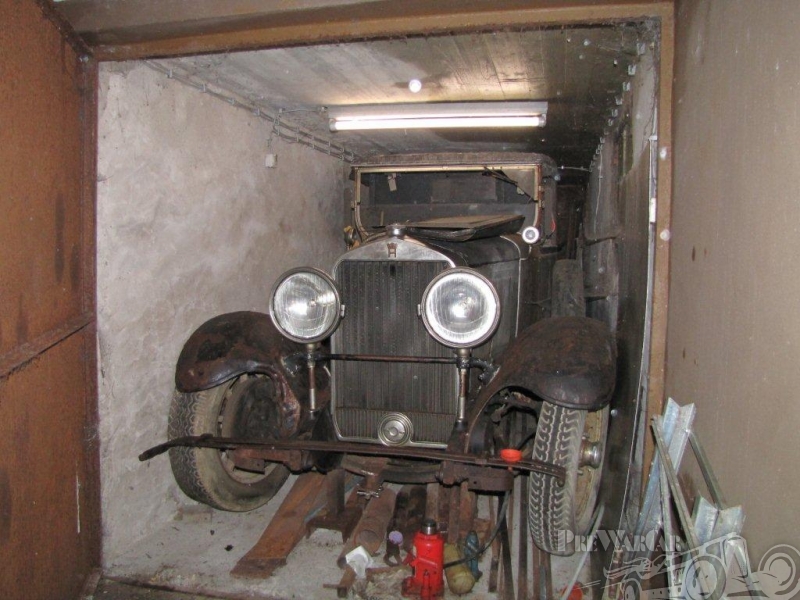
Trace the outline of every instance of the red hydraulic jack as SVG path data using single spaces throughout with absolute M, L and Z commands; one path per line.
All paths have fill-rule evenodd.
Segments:
M 428 518 L 423 524 L 422 529 L 414 535 L 414 547 L 416 556 L 409 561 L 414 570 L 414 575 L 405 579 L 402 585 L 402 596 L 418 597 L 422 600 L 430 600 L 442 597 L 444 593 L 443 563 L 444 559 L 444 540 L 437 530 L 436 522 Z

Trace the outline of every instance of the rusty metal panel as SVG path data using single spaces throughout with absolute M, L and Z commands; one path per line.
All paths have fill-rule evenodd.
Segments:
M 607 404 L 614 392 L 617 360 L 616 342 L 606 325 L 596 320 L 582 317 L 562 316 L 540 321 L 522 332 L 510 345 L 501 358 L 502 369 L 480 393 L 478 403 L 483 399 L 488 399 L 506 388 L 527 390 L 537 397 L 559 405 L 577 409 L 598 410 Z
M 3 133 L 0 148 L 0 241 L 0 378 L 0 510 L 0 554 L 3 558 L 0 583 L 4 598 L 44 599 L 77 597 L 89 572 L 100 563 L 100 547 L 98 453 L 93 433 L 96 423 L 94 301 L 94 193 L 96 69 L 84 49 L 44 1 L 22 0 L 0 3 L 0 121 Z

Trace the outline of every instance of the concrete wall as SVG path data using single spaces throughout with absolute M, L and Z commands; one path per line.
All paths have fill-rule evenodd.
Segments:
M 667 393 L 681 403 L 695 402 L 698 407 L 697 428 L 730 503 L 743 503 L 747 517 L 745 529 L 752 560 L 758 560 L 769 547 L 781 541 L 800 547 L 800 484 L 796 464 L 800 447 L 800 279 L 797 275 L 798 237 L 800 230 L 800 100 L 800 3 L 793 1 L 704 0 L 678 3 L 674 130 L 674 156 L 675 164 Z
M 129 545 L 174 517 L 180 507 L 191 502 L 176 488 L 165 456 L 142 465 L 135 456 L 144 449 L 165 439 L 168 408 L 173 389 L 174 364 L 184 341 L 195 327 L 218 313 L 239 310 L 266 311 L 268 294 L 275 277 L 287 268 L 305 264 L 328 268 L 342 250 L 342 163 L 303 146 L 273 140 L 271 151 L 278 154 L 277 169 L 264 168 L 270 129 L 266 123 L 240 110 L 171 80 L 141 64 L 123 66 L 105 65 L 101 72 L 99 130 L 98 207 L 98 307 L 100 367 L 99 391 L 105 563 L 110 561 Z

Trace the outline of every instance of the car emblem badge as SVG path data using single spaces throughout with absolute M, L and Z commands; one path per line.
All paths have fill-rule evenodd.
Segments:
M 388 256 L 391 258 L 396 258 L 397 256 L 397 244 L 395 243 L 388 243 L 387 246 Z

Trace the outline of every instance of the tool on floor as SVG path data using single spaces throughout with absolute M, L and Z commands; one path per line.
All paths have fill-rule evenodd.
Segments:
M 471 529 L 466 538 L 464 544 L 464 555 L 471 558 L 468 558 L 466 563 L 476 581 L 479 580 L 482 574 L 479 568 L 479 559 L 480 541 L 477 532 Z
M 393 490 L 381 488 L 372 481 L 366 485 L 364 489 L 369 492 L 356 497 L 365 498 L 367 503 L 358 522 L 347 540 L 337 560 L 337 564 L 345 570 L 338 584 L 327 584 L 322 587 L 331 587 L 337 590 L 338 597 L 346 598 L 358 577 L 355 570 L 347 563 L 347 555 L 359 546 L 363 548 L 365 552 L 371 556 L 377 553 L 384 540 L 389 522 L 394 510 L 396 494 Z
M 402 533 L 401 533 L 395 529 L 390 529 L 386 541 L 386 550 L 384 556 L 384 561 L 386 565 L 394 567 L 402 565 L 401 553 L 401 549 L 404 539 Z
M 346 555 L 358 546 L 362 546 L 371 555 L 377 554 L 385 538 L 387 527 L 393 513 L 395 502 L 395 492 L 390 489 L 383 489 L 378 497 L 371 498 L 364 509 L 361 517 L 354 529 L 350 538 L 346 541 L 337 561 L 338 565 L 343 568 L 346 564 Z
M 463 561 L 463 556 L 456 545 L 447 543 L 444 547 L 444 561 L 447 563 L 457 563 L 452 566 L 445 569 L 445 577 L 450 591 L 457 595 L 462 595 L 470 592 L 474 587 L 476 580 L 467 564 L 467 561 Z
M 438 531 L 436 522 L 428 518 L 414 537 L 414 545 L 415 555 L 410 563 L 414 570 L 414 575 L 403 580 L 402 591 L 402 596 L 415 596 L 427 600 L 442 597 L 444 592 L 443 566 L 444 562 L 444 539 Z

